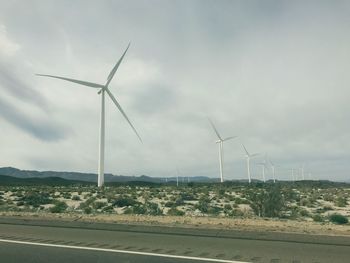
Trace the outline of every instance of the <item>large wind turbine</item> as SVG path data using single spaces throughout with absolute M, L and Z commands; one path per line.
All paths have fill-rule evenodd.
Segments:
M 98 176 L 98 187 L 102 187 L 104 183 L 104 159 L 105 137 L 105 93 L 107 93 L 116 106 L 129 124 L 133 130 L 140 140 L 142 142 L 141 138 L 127 116 L 122 108 L 118 102 L 109 89 L 109 85 L 113 78 L 125 55 L 129 48 L 130 42 L 126 49 L 116 64 L 112 69 L 108 76 L 105 84 L 100 84 L 79 80 L 63 77 L 50 75 L 38 74 L 36 75 L 41 76 L 55 78 L 94 88 L 98 89 L 98 92 L 101 96 L 101 103 L 100 126 L 100 132 L 99 153 Z
M 250 166 L 250 158 L 254 157 L 258 155 L 259 155 L 259 153 L 249 154 L 249 153 L 243 144 L 242 145 L 246 153 L 247 167 L 248 179 L 249 183 L 251 183 L 251 179 Z
M 220 172 L 220 180 L 222 184 L 224 180 L 223 175 L 223 142 L 232 139 L 236 138 L 237 136 L 228 137 L 224 139 L 221 137 L 212 121 L 208 118 L 209 121 L 218 138 L 219 139 L 215 142 L 218 144 L 219 144 L 219 154 Z

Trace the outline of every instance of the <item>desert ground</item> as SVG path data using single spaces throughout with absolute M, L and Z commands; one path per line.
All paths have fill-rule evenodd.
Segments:
M 251 185 L 239 183 L 223 184 L 184 184 L 177 187 L 173 184 L 151 185 L 130 185 L 124 184 L 112 186 L 107 186 L 101 189 L 93 186 L 0 186 L 0 215 L 10 217 L 74 220 L 94 222 L 103 222 L 188 227 L 286 232 L 350 236 L 350 227 L 348 220 L 350 213 L 349 197 L 350 193 L 350 186 L 346 184 L 336 184 L 328 182 L 314 182 L 310 181 L 293 183 L 256 183 Z

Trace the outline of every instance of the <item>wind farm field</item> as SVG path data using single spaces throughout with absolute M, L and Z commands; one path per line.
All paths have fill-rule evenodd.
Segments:
M 296 182 L 268 182 L 264 184 L 259 182 L 254 182 L 250 184 L 240 182 L 210 183 L 184 183 L 177 186 L 172 182 L 165 184 L 143 183 L 145 182 L 112 184 L 99 188 L 92 185 L 84 185 L 78 184 L 57 186 L 39 185 L 17 186 L 4 185 L 0 187 L 0 213 L 1 217 L 32 218 L 50 220 L 94 222 L 184 227 L 199 228 L 232 229 L 259 231 L 284 232 L 350 236 L 350 188 L 350 184 L 325 181 L 300 181 Z

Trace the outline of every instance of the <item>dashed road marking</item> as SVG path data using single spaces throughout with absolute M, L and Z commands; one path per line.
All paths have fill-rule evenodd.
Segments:
M 41 243 L 35 242 L 23 241 L 4 239 L 0 239 L 0 242 L 9 243 L 29 245 L 49 247 L 72 249 L 86 250 L 95 251 L 105 252 L 118 253 L 138 255 L 149 256 L 169 258 L 180 259 L 186 259 L 196 261 L 218 262 L 225 263 L 249 263 L 247 262 L 230 260 L 220 259 L 208 258 L 200 257 L 186 256 L 166 254 L 145 252 L 135 251 L 122 250 L 102 248 L 90 247 L 79 246 L 75 246 L 59 244 L 55 244 Z

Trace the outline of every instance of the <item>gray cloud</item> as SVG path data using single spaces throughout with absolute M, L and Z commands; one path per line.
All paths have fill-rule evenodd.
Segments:
M 65 136 L 67 132 L 62 129 L 59 125 L 55 124 L 53 120 L 46 119 L 40 118 L 33 118 L 26 114 L 22 112 L 20 108 L 14 106 L 7 102 L 2 98 L 0 96 L 0 116 L 16 127 L 41 140 L 46 141 L 53 141 L 62 140 Z
M 288 178 L 288 169 L 308 162 L 308 169 L 315 177 L 343 180 L 348 178 L 350 141 L 349 106 L 348 102 L 350 78 L 347 71 L 350 67 L 349 36 L 350 22 L 349 18 L 350 6 L 348 1 L 98 1 L 32 1 L 25 2 L 22 9 L 5 0 L 0 13 L 9 36 L 19 42 L 21 49 L 17 58 L 17 62 L 30 61 L 35 72 L 46 72 L 91 80 L 104 78 L 129 40 L 132 45 L 112 84 L 117 86 L 122 82 L 122 88 L 113 91 L 146 143 L 140 148 L 126 123 L 113 109 L 107 110 L 107 169 L 115 173 L 133 174 L 168 175 L 177 166 L 187 175 L 218 176 L 217 152 L 214 135 L 204 116 L 210 115 L 224 135 L 240 135 L 239 139 L 225 146 L 225 170 L 228 179 L 245 178 L 245 164 L 241 144 L 243 141 L 252 152 L 267 152 L 279 166 L 282 178 Z M 63 142 L 57 146 L 57 158 L 45 161 L 45 154 L 36 158 L 59 169 L 89 169 L 95 173 L 95 164 L 89 166 L 96 157 L 98 116 L 97 99 L 81 88 L 74 89 L 65 83 L 45 80 L 37 81 L 38 89 L 33 89 L 31 76 L 20 77 L 2 63 L 0 67 L 0 83 L 4 91 L 22 102 L 45 109 L 45 102 L 64 127 L 72 126 L 74 136 L 64 136 L 62 129 L 55 136 Z M 1 115 L 15 125 L 39 137 L 55 131 L 51 128 L 41 131 L 21 114 L 21 107 L 15 109 L 1 99 Z M 67 152 L 74 148 L 76 159 L 68 160 L 58 151 L 62 148 Z M 48 113 L 44 118 L 39 114 L 31 119 L 39 119 L 44 122 L 52 119 Z M 153 74 L 148 69 L 151 65 L 158 72 L 149 79 L 143 75 Z M 51 88 L 46 102 L 39 94 Z M 131 67 L 136 60 L 140 62 L 137 69 Z M 89 162 L 78 161 L 82 154 Z M 259 175 L 260 169 L 255 167 L 255 176 Z M 24 157 L 14 160 L 21 163 Z
M 41 94 L 34 89 L 29 85 L 25 83 L 22 79 L 19 74 L 16 74 L 16 68 L 10 64 L 0 63 L 0 86 L 3 92 L 5 91 L 20 100 L 29 103 L 31 103 L 44 110 L 48 110 L 47 105 L 45 100 Z

